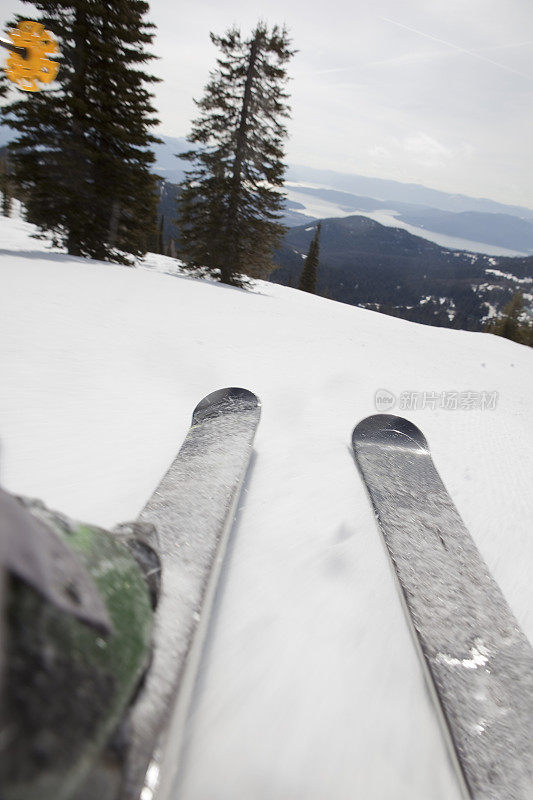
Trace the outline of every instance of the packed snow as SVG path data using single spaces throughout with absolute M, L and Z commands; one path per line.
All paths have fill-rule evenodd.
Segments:
M 349 447 L 354 424 L 375 411 L 376 392 L 397 402 L 388 411 L 410 418 L 425 433 L 440 473 L 479 548 L 529 638 L 533 639 L 532 435 L 533 353 L 526 347 L 486 334 L 426 327 L 265 282 L 245 291 L 182 275 L 174 260 L 154 255 L 134 268 L 69 257 L 30 237 L 32 227 L 21 220 L 0 218 L 1 482 L 8 491 L 40 497 L 51 507 L 105 527 L 136 517 L 174 457 L 189 427 L 192 410 L 203 395 L 225 386 L 244 386 L 262 398 L 262 417 L 215 604 L 189 718 L 176 798 L 183 800 L 354 800 L 460 800 L 460 791 L 403 612 L 389 560 Z M 440 399 L 454 395 L 466 401 L 442 407 Z M 458 651 L 449 656 L 463 661 L 472 654 Z M 492 403 L 474 402 L 488 395 Z

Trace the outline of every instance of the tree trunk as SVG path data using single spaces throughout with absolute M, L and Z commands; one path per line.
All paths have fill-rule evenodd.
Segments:
M 73 100 L 77 102 L 71 104 L 72 114 L 72 122 L 69 141 L 66 147 L 70 163 L 67 165 L 69 185 L 67 184 L 71 194 L 71 201 L 75 198 L 77 193 L 84 191 L 84 158 L 83 154 L 84 136 L 84 121 L 83 112 L 79 112 L 79 105 L 85 103 L 87 90 L 85 74 L 85 52 L 86 44 L 84 34 L 87 23 L 86 15 L 83 10 L 77 9 L 73 28 L 74 34 L 74 44 L 72 54 L 72 64 L 74 71 L 71 82 Z M 79 228 L 77 224 L 71 225 L 68 232 L 67 245 L 68 254 L 81 256 Z M 82 201 L 79 205 L 80 211 L 84 204 Z M 79 223 L 83 222 L 79 218 Z
M 221 283 L 233 283 L 232 276 L 239 269 L 238 256 L 238 244 L 237 237 L 238 233 L 234 233 L 235 225 L 242 184 L 242 166 L 244 158 L 244 150 L 246 142 L 249 109 L 252 96 L 252 89 L 255 76 L 255 68 L 262 36 L 258 31 L 251 44 L 243 100 L 241 110 L 231 182 L 231 189 L 228 208 L 228 215 L 227 228 L 232 232 L 228 243 L 227 256 L 221 264 Z
M 117 246 L 118 234 L 118 229 L 120 217 L 121 203 L 115 198 L 113 202 L 108 234 L 108 242 L 110 247 L 113 248 Z
M 0 165 L 0 191 L 2 191 L 2 214 L 7 217 L 9 217 L 11 213 L 13 196 L 12 193 L 12 186 L 10 178 L 10 169 L 7 146 L 2 154 Z

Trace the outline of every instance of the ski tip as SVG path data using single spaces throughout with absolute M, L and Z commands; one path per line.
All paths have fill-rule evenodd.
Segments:
M 386 414 L 376 414 L 363 419 L 354 429 L 352 435 L 352 444 L 355 451 L 362 445 L 366 443 L 383 444 L 389 445 L 394 443 L 396 446 L 408 449 L 422 449 L 429 453 L 428 441 L 418 427 L 408 420 L 398 416 Z
M 261 404 L 257 396 L 249 390 L 237 387 L 229 387 L 214 391 L 202 399 L 195 408 L 192 417 L 192 423 L 196 424 L 208 418 L 230 413 L 256 410 L 260 412 Z

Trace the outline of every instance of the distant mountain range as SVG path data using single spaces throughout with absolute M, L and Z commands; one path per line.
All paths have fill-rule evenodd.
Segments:
M 475 330 L 480 330 L 487 319 L 498 314 L 515 293 L 521 290 L 530 306 L 533 300 L 533 257 L 499 257 L 446 248 L 401 229 L 383 225 L 362 215 L 322 219 L 318 294 L 349 304 L 363 306 L 421 323 Z M 289 228 L 281 246 L 274 255 L 274 262 L 280 266 L 270 275 L 270 281 L 296 287 L 317 223 L 317 219 L 308 219 L 305 224 Z M 179 232 L 175 224 L 177 185 L 164 183 L 158 212 L 164 217 L 165 240 L 173 239 L 179 256 Z
M 289 166 L 286 177 L 289 182 L 312 184 L 353 194 L 373 197 L 387 202 L 394 201 L 426 206 L 446 211 L 458 212 L 465 211 L 477 211 L 489 213 L 503 213 L 526 218 L 533 219 L 533 209 L 520 206 L 503 204 L 489 199 L 469 197 L 461 194 L 452 194 L 415 184 L 351 174 L 344 174 L 332 171 L 311 168 L 303 166 Z
M 453 246 L 480 252 L 500 254 L 498 248 L 508 250 L 510 254 L 533 254 L 533 210 L 524 207 L 501 204 L 491 200 L 449 194 L 419 185 L 295 166 L 289 166 L 287 173 L 288 198 L 282 222 L 289 227 L 298 226 L 319 218 L 334 217 L 341 213 L 370 213 L 389 210 L 389 215 L 379 220 L 393 227 L 406 223 L 412 233 L 445 246 Z M 163 144 L 154 146 L 157 172 L 168 182 L 177 183 L 183 179 L 186 164 L 175 156 L 191 148 L 184 138 L 163 137 Z M 314 199 L 323 202 L 326 206 L 312 213 Z
M 365 214 L 390 227 L 403 227 L 411 233 L 443 246 L 496 255 L 527 255 L 533 253 L 533 210 L 525 207 L 501 204 L 492 200 L 442 192 L 421 185 L 291 165 L 287 172 L 287 202 L 282 222 L 289 227 L 305 224 L 320 218 L 334 218 L 342 215 Z M 179 183 L 183 178 L 187 163 L 176 157 L 192 146 L 182 137 L 162 137 L 162 143 L 153 147 L 156 156 L 155 171 L 169 183 Z M 14 135 L 4 126 L 0 126 L 0 147 Z
M 430 240 L 434 240 L 431 234 L 439 233 L 452 238 L 464 240 L 460 243 L 468 249 L 468 244 L 482 243 L 528 254 L 533 252 L 533 211 L 530 219 L 496 211 L 490 213 L 473 210 L 453 212 L 395 200 L 381 200 L 365 196 L 359 196 L 336 190 L 289 185 L 289 197 L 304 195 L 324 201 L 332 207 L 332 211 L 338 210 L 347 214 L 385 211 L 384 217 L 390 219 L 388 224 L 395 223 L 401 228 L 402 221 L 418 229 L 416 233 Z M 297 213 L 292 215 L 293 220 L 298 218 Z M 302 203 L 298 203 L 299 207 L 307 208 Z M 449 244 L 441 240 L 438 244 Z M 308 221 L 303 218 L 299 224 Z
M 474 198 L 458 194 L 450 194 L 415 184 L 404 183 L 397 181 L 317 169 L 301 166 L 289 165 L 285 178 L 289 183 L 314 184 L 317 189 L 323 188 L 337 190 L 348 195 L 364 196 L 380 200 L 385 203 L 393 201 L 458 213 L 464 211 L 476 211 L 488 213 L 500 213 L 533 220 L 533 210 L 525 207 L 499 203 L 490 199 Z M 182 180 L 186 163 L 177 158 L 176 154 L 185 152 L 192 147 L 183 137 L 173 137 L 161 136 L 163 144 L 153 146 L 156 157 L 156 169 L 166 180 L 176 183 Z M 312 187 L 308 187 L 311 193 L 316 190 Z
M 530 304 L 533 297 L 533 257 L 517 258 L 496 257 L 446 249 L 401 229 L 384 226 L 364 216 L 351 216 L 342 218 L 322 220 L 318 293 L 329 298 L 350 304 L 368 307 L 417 322 L 479 331 L 486 319 L 499 312 L 517 290 L 521 290 Z M 275 256 L 279 268 L 272 274 L 271 281 L 296 287 L 317 222 L 290 229 Z
M 517 206 L 509 206 L 489 200 L 449 194 L 417 185 L 301 167 L 290 167 L 288 171 L 288 197 L 283 223 L 290 227 L 282 246 L 274 256 L 279 267 L 270 277 L 275 283 L 296 286 L 318 218 L 322 218 L 321 252 L 318 290 L 320 294 L 345 303 L 365 306 L 418 322 L 478 330 L 486 319 L 499 313 L 516 291 L 521 290 L 529 307 L 533 308 L 533 255 L 533 210 Z M 166 181 L 162 184 L 159 213 L 164 219 L 165 240 L 174 239 L 179 254 L 179 234 L 175 224 L 177 183 L 183 178 L 185 164 L 175 157 L 190 148 L 184 138 L 163 137 L 163 143 L 154 147 L 157 173 Z M 502 254 L 490 255 L 492 247 L 522 253 L 527 257 L 508 257 Z M 0 125 L 0 147 L 6 140 L 6 132 Z

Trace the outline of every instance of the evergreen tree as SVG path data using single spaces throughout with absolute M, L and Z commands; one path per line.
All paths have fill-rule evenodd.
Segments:
M 13 197 L 12 190 L 12 185 L 8 146 L 0 148 L 0 191 L 2 194 L 2 202 L 1 206 L 3 215 L 9 217 L 11 214 Z
M 12 148 L 15 179 L 24 194 L 28 219 L 44 231 L 51 232 L 55 243 L 64 246 L 73 255 L 128 262 L 124 252 L 142 256 L 149 234 L 155 225 L 156 184 L 150 168 L 155 158 L 149 148 L 157 139 L 148 132 L 157 122 L 147 85 L 157 80 L 144 72 L 143 65 L 154 57 L 144 50 L 152 41 L 154 26 L 144 20 L 149 4 L 138 0 L 120 0 L 105 4 L 97 0 L 52 1 L 32 3 L 41 14 L 37 19 L 58 38 L 62 57 L 58 77 L 50 89 L 35 93 L 25 93 L 6 108 L 6 120 L 19 134 Z
M 319 259 L 320 236 L 321 230 L 321 221 L 317 225 L 315 233 L 309 247 L 308 253 L 302 270 L 297 288 L 304 291 L 315 294 L 317 293 L 317 283 Z
M 164 214 L 161 214 L 158 231 L 158 238 L 157 245 L 158 247 L 157 252 L 163 255 L 165 254 L 164 237 L 164 221 L 165 219 Z
M 0 71 L 0 98 L 3 98 L 7 96 L 8 88 L 8 80 L 2 68 Z M 0 48 L 0 60 L 3 56 L 5 59 L 5 52 Z M 4 122 L 3 118 L 3 114 L 0 113 L 0 126 Z
M 520 317 L 524 309 L 524 299 L 521 292 L 517 292 L 502 310 L 502 316 L 494 321 L 489 321 L 485 327 L 485 331 L 511 340 L 526 345 L 533 346 L 533 326 L 527 322 L 521 321 Z
M 283 120 L 289 116 L 288 96 L 283 87 L 287 80 L 285 66 L 295 51 L 291 50 L 287 31 L 276 26 L 270 32 L 263 23 L 259 23 L 248 40 L 243 40 L 237 27 L 222 36 L 211 35 L 211 41 L 222 51 L 201 100 L 195 101 L 200 113 L 187 140 L 199 146 L 179 156 L 192 163 L 180 188 L 178 204 L 180 236 L 180 254 L 189 268 L 206 267 L 224 283 L 243 286 L 246 281 L 242 276 L 266 277 L 272 269 L 272 253 L 286 230 L 279 222 L 284 199 L 281 190 L 285 168 L 283 146 L 286 130 Z

